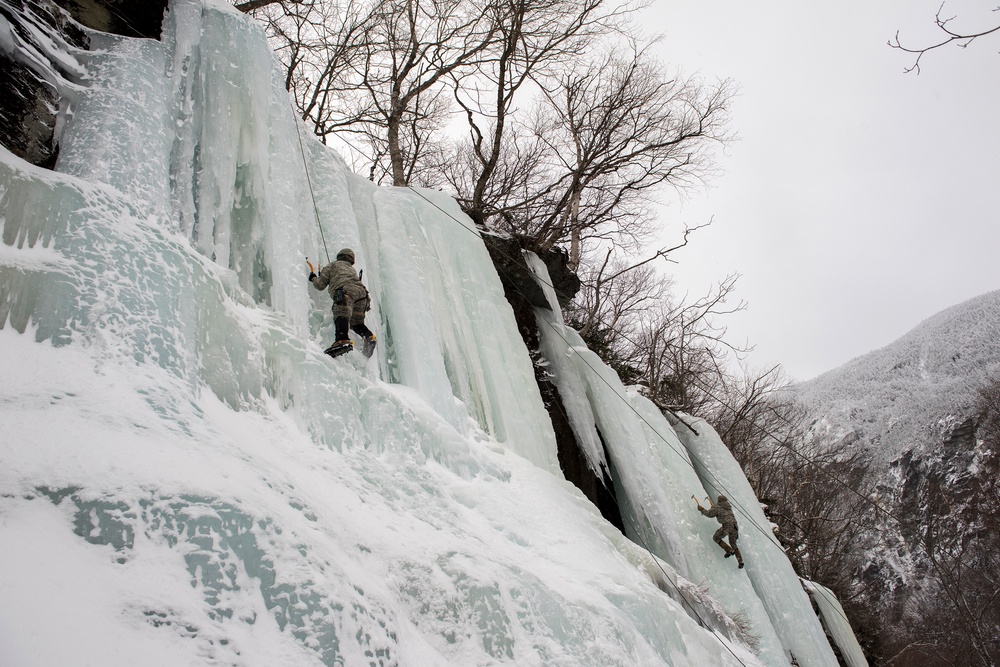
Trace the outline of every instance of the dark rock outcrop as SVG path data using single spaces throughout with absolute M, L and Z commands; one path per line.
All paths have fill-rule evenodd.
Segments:
M 484 233 L 483 239 L 506 289 L 509 288 L 524 298 L 533 306 L 549 309 L 549 305 L 541 288 L 524 260 L 522 251 L 531 247 L 527 239 L 515 236 L 502 236 Z M 560 248 L 554 248 L 547 252 L 535 252 L 546 266 L 560 306 L 567 307 L 581 287 L 580 279 L 568 266 L 568 254 Z
M 539 353 L 539 333 L 533 308 L 550 308 L 543 291 L 523 258 L 524 239 L 484 234 L 483 238 L 503 284 L 506 298 L 512 307 L 519 331 L 533 361 L 536 382 L 545 406 L 549 414 L 556 438 L 558 459 L 565 478 L 576 485 L 599 510 L 604 518 L 624 532 L 624 527 L 609 470 L 599 476 L 591 469 L 572 429 L 558 388 L 553 384 Z M 579 289 L 580 279 L 568 269 L 566 254 L 560 250 L 538 254 L 547 267 L 561 307 L 567 305 Z
M 94 30 L 130 37 L 160 39 L 163 16 L 168 0 L 56 0 L 77 22 Z
M 10 27 L 9 40 L 0 41 L 0 142 L 13 153 L 33 164 L 49 168 L 54 165 L 57 150 L 54 130 L 60 106 L 58 79 L 74 76 L 53 52 L 53 45 L 60 41 L 70 48 L 86 49 L 89 43 L 86 34 L 70 19 L 69 15 L 50 0 L 11 0 L 0 4 L 0 14 Z M 49 40 L 54 35 L 58 40 Z
M 57 126 L 60 112 L 65 110 L 60 83 L 64 81 L 78 83 L 82 72 L 73 70 L 67 59 L 60 58 L 54 50 L 89 49 L 89 40 L 83 26 L 94 30 L 133 37 L 159 38 L 167 0 L 33 0 L 4 0 L 0 5 L 0 14 L 10 27 L 10 39 L 0 43 L 0 143 L 14 154 L 35 165 L 51 169 L 55 164 L 58 154 Z
M 975 415 L 960 419 L 950 420 L 944 427 L 940 439 L 944 448 L 951 452 L 973 450 L 976 444 L 976 432 L 979 416 Z
M 949 420 L 934 430 L 938 442 L 909 450 L 889 465 L 888 482 L 880 487 L 880 496 L 891 501 L 889 512 L 878 525 L 882 544 L 870 553 L 861 577 L 864 586 L 857 602 L 872 615 L 859 614 L 862 633 L 872 636 L 873 655 L 902 656 L 900 664 L 922 664 L 920 651 L 910 649 L 907 644 L 932 631 L 945 634 L 971 622 L 994 633 L 1000 618 L 988 597 L 995 594 L 995 576 L 1000 495 L 1000 460 L 994 436 L 982 428 L 979 415 Z M 943 654 L 950 659 L 936 664 L 974 664 L 948 655 L 957 648 L 943 640 Z M 883 632 L 881 627 L 906 628 L 906 632 Z M 955 616 L 957 608 L 969 617 Z
M 0 143 L 14 154 L 33 164 L 51 169 L 55 163 L 56 151 L 54 136 L 58 99 L 52 89 L 43 84 L 34 72 L 6 54 L 0 54 L 0 101 Z

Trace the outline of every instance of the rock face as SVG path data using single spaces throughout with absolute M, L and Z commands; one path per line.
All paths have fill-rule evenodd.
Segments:
M 577 486 L 599 510 L 604 518 L 624 532 L 623 522 L 610 478 L 599 479 L 589 467 L 585 456 L 575 437 L 559 392 L 551 380 L 539 357 L 539 335 L 533 307 L 550 309 L 545 295 L 523 257 L 524 239 L 488 234 L 483 234 L 484 241 L 503 284 L 506 298 L 512 307 L 518 328 L 534 363 L 536 381 L 555 432 L 560 466 L 566 478 Z M 560 248 L 536 255 L 545 263 L 561 306 L 567 306 L 580 288 L 580 279 L 568 267 L 568 257 Z
M 6 54 L 0 54 L 0 133 L 0 142 L 13 153 L 33 164 L 49 168 L 54 165 L 56 153 L 53 138 L 58 100 L 52 90 L 46 87 L 32 71 Z
M 75 79 L 80 73 L 53 51 L 50 41 L 57 43 L 61 42 L 75 49 L 87 49 L 89 41 L 84 31 L 77 26 L 66 12 L 49 0 L 14 0 L 10 4 L 5 0 L 0 3 L 0 13 L 6 25 L 0 38 L 0 142 L 12 152 L 33 164 L 50 168 L 54 165 L 57 152 L 55 130 L 61 106 L 60 79 Z
M 94 30 L 131 37 L 160 38 L 163 15 L 167 5 L 167 0 L 58 0 L 58 3 L 68 11 L 75 21 Z
M 813 420 L 812 435 L 844 452 L 864 452 L 872 461 L 871 473 L 883 511 L 869 528 L 849 607 L 876 661 L 910 650 L 896 661 L 900 664 L 934 664 L 906 645 L 934 633 L 956 664 L 983 664 L 963 661 L 959 654 L 986 650 L 972 645 L 958 647 L 947 633 L 955 619 L 969 627 L 982 624 L 984 637 L 1000 624 L 1000 619 L 989 604 L 977 609 L 979 590 L 996 590 L 978 577 L 996 571 L 1000 522 L 997 477 L 1000 472 L 1000 452 L 984 425 L 978 392 L 1000 374 L 1000 292 L 990 292 L 938 313 L 893 343 L 792 389 L 792 395 L 807 408 Z M 965 619 L 954 609 L 956 604 L 970 615 Z
M 1000 451 L 996 449 L 995 432 L 984 430 L 974 417 L 961 423 L 954 433 L 963 433 L 921 453 L 907 452 L 890 466 L 889 478 L 895 482 L 882 491 L 893 500 L 894 512 L 900 523 L 885 524 L 883 547 L 873 552 L 862 575 L 870 586 L 863 599 L 886 627 L 906 628 L 906 632 L 887 633 L 878 640 L 880 655 L 902 655 L 901 664 L 946 664 L 921 661 L 920 651 L 907 647 L 915 638 L 938 635 L 951 664 L 985 664 L 972 656 L 1000 655 L 995 644 L 990 648 L 988 637 L 996 637 L 1000 626 L 1000 610 L 990 598 L 995 594 L 995 574 L 998 564 L 1000 513 L 997 504 L 1000 499 Z
M 72 111 L 65 95 L 67 85 L 78 82 L 86 76 L 85 71 L 66 53 L 90 48 L 85 28 L 133 37 L 159 38 L 166 0 L 59 0 L 0 0 L 0 13 L 5 25 L 0 26 L 0 143 L 14 154 L 35 165 L 52 169 L 58 155 L 58 132 L 61 116 Z
M 484 241 L 505 287 L 526 300 L 532 306 L 549 309 L 549 305 L 541 288 L 523 258 L 522 250 L 528 248 L 527 240 L 514 236 L 501 236 L 490 234 L 483 234 Z M 568 255 L 560 248 L 556 247 L 549 251 L 536 253 L 546 266 L 561 307 L 566 307 L 578 292 L 581 284 L 578 276 L 568 268 Z

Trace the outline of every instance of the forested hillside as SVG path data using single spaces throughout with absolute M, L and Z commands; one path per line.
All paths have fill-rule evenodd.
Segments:
M 994 291 L 972 299 L 936 314 L 890 345 L 860 357 L 815 379 L 794 386 L 793 394 L 808 410 L 815 421 L 812 430 L 815 437 L 831 438 L 845 445 L 856 444 L 884 465 L 911 449 L 919 449 L 952 437 L 971 416 L 978 391 L 988 379 L 1000 372 L 1000 291 Z
M 831 583 L 844 600 L 873 664 L 989 666 L 1000 660 L 1000 617 L 995 574 L 1000 568 L 1000 486 L 1000 291 L 994 291 L 942 311 L 890 345 L 856 359 L 809 382 L 793 386 L 788 393 L 805 407 L 805 451 L 835 461 L 820 482 L 846 502 L 823 504 L 846 510 L 847 517 L 830 523 L 838 528 L 824 544 L 835 544 L 840 551 L 816 559 L 838 564 L 840 573 L 852 572 L 850 578 Z M 796 545 L 806 553 L 813 544 L 799 538 Z M 823 556 L 813 551 L 803 561 Z

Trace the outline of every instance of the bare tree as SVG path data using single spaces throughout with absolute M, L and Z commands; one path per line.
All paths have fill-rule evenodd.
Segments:
M 645 50 L 634 48 L 629 58 L 610 53 L 561 75 L 545 93 L 551 112 L 550 126 L 541 134 L 555 156 L 560 179 L 552 185 L 556 202 L 542 219 L 531 222 L 541 250 L 564 241 L 569 241 L 571 266 L 580 261 L 582 243 L 586 234 L 598 234 L 610 227 L 617 236 L 641 235 L 648 220 L 646 209 L 658 186 L 666 184 L 681 188 L 704 177 L 711 170 L 712 158 L 708 151 L 712 143 L 727 141 L 726 122 L 733 89 L 728 81 L 709 88 L 694 79 L 664 78 L 662 65 L 651 58 Z
M 630 37 L 629 17 L 636 6 L 600 0 L 343 0 L 288 0 L 257 7 L 253 13 L 264 21 L 286 70 L 286 86 L 293 94 L 300 113 L 324 140 L 332 135 L 363 158 L 371 179 L 405 185 L 415 181 L 448 184 L 474 221 L 531 238 L 539 251 L 568 242 L 571 268 L 579 265 L 587 241 L 637 242 L 651 228 L 657 188 L 664 183 L 683 188 L 711 172 L 710 144 L 727 140 L 725 121 L 733 87 L 725 81 L 711 88 L 691 79 L 665 79 L 662 66 Z M 469 137 L 450 155 L 443 153 L 442 130 L 457 108 L 468 122 Z M 618 50 L 631 56 L 611 55 L 611 36 Z
M 602 261 L 590 262 L 581 272 L 581 289 L 572 314 L 574 325 L 586 340 L 595 326 L 600 326 L 609 332 L 608 345 L 615 345 L 619 329 L 624 326 L 630 333 L 635 332 L 635 323 L 657 305 L 669 299 L 672 281 L 659 276 L 652 264 L 658 260 L 670 261 L 669 254 L 686 246 L 692 233 L 712 223 L 685 229 L 680 243 L 672 247 L 660 249 L 643 259 L 636 261 L 627 261 L 614 253 L 619 249 L 614 242 L 607 243 Z
M 641 383 L 648 398 L 660 407 L 695 414 L 707 414 L 708 408 L 723 393 L 728 377 L 725 361 L 730 353 L 741 356 L 748 350 L 733 345 L 726 340 L 727 327 L 719 322 L 719 318 L 745 309 L 745 302 L 730 303 L 738 276 L 733 274 L 716 285 L 704 296 L 695 300 L 665 301 L 639 325 L 636 337 L 632 339 L 626 356 L 642 370 Z
M 450 79 L 462 80 L 464 69 L 470 67 L 492 45 L 497 27 L 490 6 L 466 0 L 388 0 L 378 4 L 368 28 L 364 51 L 356 66 L 362 89 L 367 92 L 385 134 L 385 145 L 389 163 L 388 170 L 394 185 L 405 185 L 409 183 L 431 130 L 442 122 L 444 83 Z
M 639 339 L 641 322 L 660 308 L 662 303 L 670 298 L 671 281 L 659 276 L 649 260 L 637 263 L 612 258 L 613 248 L 609 248 L 602 262 L 584 264 L 579 271 L 581 287 L 574 302 L 565 312 L 568 323 L 578 330 L 590 349 L 599 355 L 605 363 L 615 370 L 625 384 L 640 383 L 643 373 L 637 362 L 632 341 Z
M 455 82 L 455 100 L 464 112 L 469 126 L 468 154 L 473 158 L 467 185 L 459 194 L 464 210 L 479 224 L 484 224 L 489 215 L 500 210 L 495 195 L 494 175 L 511 143 L 507 139 L 509 115 L 515 110 L 515 101 L 523 96 L 525 87 L 565 67 L 571 57 L 579 57 L 588 43 L 617 26 L 621 19 L 634 9 L 599 0 L 497 0 L 491 5 L 497 29 L 497 38 L 491 57 L 480 60 L 473 86 L 463 86 Z
M 965 48 L 978 38 L 1000 32 L 1000 24 L 995 26 L 960 30 L 952 28 L 950 24 L 956 19 L 957 15 L 946 18 L 942 15 L 945 3 L 942 2 L 935 16 L 934 22 L 936 27 L 943 35 L 941 41 L 929 45 L 912 47 L 903 45 L 900 41 L 899 30 L 892 40 L 887 41 L 889 46 L 916 56 L 911 66 L 903 70 L 908 73 L 912 71 L 920 72 L 920 60 L 926 53 L 953 43 L 960 48 Z M 996 7 L 993 12 L 1000 12 L 1000 7 Z
M 639 244 L 653 228 L 654 205 L 662 185 L 683 188 L 699 182 L 712 171 L 711 145 L 728 141 L 726 126 L 728 107 L 735 90 L 728 81 L 710 88 L 693 79 L 665 79 L 663 66 L 629 40 L 624 40 L 633 45 L 631 58 L 609 54 L 596 58 L 578 58 L 561 72 L 534 73 L 544 95 L 531 116 L 518 122 L 511 139 L 499 140 L 494 133 L 493 149 L 488 154 L 475 147 L 483 135 L 473 132 L 472 158 L 457 159 L 454 165 L 464 173 L 450 178 L 465 209 L 478 221 L 534 240 L 535 250 L 544 251 L 557 244 L 568 243 L 571 268 L 580 264 L 587 242 Z
M 433 157 L 438 149 L 435 135 L 445 123 L 452 108 L 447 93 L 452 80 L 461 80 L 484 55 L 494 40 L 495 27 L 488 0 L 342 0 L 312 0 L 308 2 L 270 3 L 254 15 L 263 20 L 286 72 L 286 87 L 292 92 L 302 117 L 310 119 L 317 135 L 324 140 L 333 134 L 360 159 L 374 181 L 388 179 L 395 185 L 407 185 L 421 167 L 442 162 Z
M 773 500 L 771 517 L 779 527 L 785 543 L 789 545 L 789 556 L 800 575 L 824 584 L 846 602 L 857 595 L 854 579 L 872 542 L 871 527 L 875 524 L 876 512 L 868 498 L 873 486 L 869 456 L 861 451 L 845 451 L 838 446 L 817 447 L 814 443 L 806 452 L 792 450 L 780 469 L 783 473 L 780 495 Z
M 283 66 L 285 73 L 285 87 L 291 94 L 300 117 L 311 122 L 315 135 L 325 143 L 330 135 L 336 133 L 368 137 L 365 127 L 375 122 L 377 118 L 370 102 L 361 90 L 355 73 L 358 60 L 364 51 L 372 9 L 367 0 L 345 0 L 336 3 L 319 0 L 307 2 L 288 2 L 270 3 L 253 15 L 264 24 L 270 41 Z
M 726 383 L 712 408 L 710 421 L 740 465 L 759 498 L 764 499 L 776 498 L 782 495 L 786 476 L 783 469 L 789 454 L 788 449 L 802 442 L 804 435 L 805 411 L 795 403 L 784 398 L 782 393 L 788 386 L 780 366 L 757 371 L 741 366 L 741 372 Z
M 585 340 L 596 327 L 608 329 L 611 337 L 608 342 L 612 345 L 619 341 L 616 332 L 630 333 L 634 331 L 637 321 L 670 296 L 671 281 L 662 279 L 648 260 L 637 263 L 628 263 L 620 259 L 612 259 L 614 249 L 609 247 L 603 261 L 593 266 L 587 266 L 580 272 L 582 289 L 573 312 L 576 327 Z
M 245 13 L 250 13 L 273 4 L 303 4 L 304 0 L 248 0 L 244 2 L 236 2 L 234 6 L 238 10 Z

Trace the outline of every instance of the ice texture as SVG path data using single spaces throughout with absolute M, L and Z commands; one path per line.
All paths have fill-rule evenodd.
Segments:
M 818 583 L 803 579 L 803 585 L 816 605 L 823 624 L 832 640 L 839 650 L 844 663 L 849 667 L 868 667 L 868 663 L 841 604 L 832 591 Z
M 261 28 L 222 1 L 172 0 L 161 42 L 92 34 L 89 53 L 63 47 L 65 63 L 80 63 L 56 171 L 35 168 L 0 148 L 0 597 L 0 648 L 18 664 L 134 665 L 136 654 L 148 665 L 668 665 L 785 666 L 786 633 L 802 632 L 800 665 L 824 665 L 829 647 L 795 603 L 786 608 L 760 592 L 752 573 L 779 560 L 747 539 L 748 571 L 738 571 L 709 539 L 715 525 L 697 514 L 690 497 L 710 490 L 679 437 L 653 405 L 620 382 L 555 314 L 539 315 L 544 348 L 591 466 L 613 476 L 632 540 L 615 530 L 559 471 L 552 428 L 535 383 L 532 364 L 479 233 L 452 199 L 432 191 L 374 187 L 298 125 Z M 355 353 L 333 360 L 321 353 L 333 335 L 330 297 L 307 284 L 305 257 L 322 264 L 345 245 L 354 249 L 374 302 L 367 321 L 380 340 L 372 360 Z M 736 475 L 724 461 L 715 474 Z
M 773 533 L 761 507 L 739 465 L 713 429 L 703 420 L 687 416 L 683 418 L 694 428 L 679 428 L 677 432 L 688 451 L 695 469 L 708 495 L 713 498 L 724 494 L 732 504 L 739 527 L 739 545 L 746 564 L 745 571 L 757 595 L 763 603 L 772 624 L 784 647 L 803 665 L 838 665 L 837 661 L 809 599 L 791 564 Z
M 757 638 L 759 658 L 767 664 L 782 665 L 787 664 L 782 644 L 771 623 L 766 610 L 744 572 L 737 569 L 734 560 L 724 560 L 722 551 L 710 538 L 719 524 L 700 515 L 692 495 L 704 503 L 705 488 L 684 445 L 661 411 L 634 389 L 624 387 L 617 375 L 589 350 L 577 332 L 564 324 L 544 263 L 529 253 L 528 262 L 548 298 L 551 310 L 536 308 L 542 351 L 562 397 L 571 396 L 570 405 L 581 402 L 576 420 L 572 418 L 574 408 L 567 407 L 578 440 L 602 437 L 610 454 L 612 476 L 628 536 L 674 567 L 681 576 L 706 588 L 734 616 L 744 618 Z

